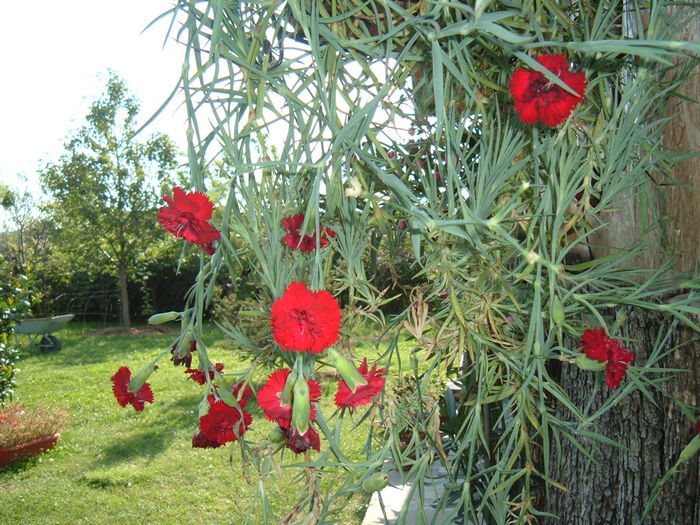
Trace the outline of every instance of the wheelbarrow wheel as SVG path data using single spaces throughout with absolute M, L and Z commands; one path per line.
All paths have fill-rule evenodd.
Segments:
M 61 344 L 60 340 L 56 337 L 52 335 L 44 335 L 40 341 L 38 347 L 39 345 L 40 350 L 45 351 L 59 351 L 61 348 Z

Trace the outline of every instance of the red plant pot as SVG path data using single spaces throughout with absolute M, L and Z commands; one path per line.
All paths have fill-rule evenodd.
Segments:
M 19 458 L 33 456 L 47 451 L 54 447 L 60 435 L 61 434 L 57 433 L 52 435 L 39 438 L 34 440 L 9 447 L 0 447 L 0 466 L 4 466 Z

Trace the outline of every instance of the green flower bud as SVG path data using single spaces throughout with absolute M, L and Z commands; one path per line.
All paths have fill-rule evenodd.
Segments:
M 565 314 L 563 306 L 558 296 L 555 295 L 551 307 L 551 315 L 552 319 L 557 325 L 561 325 L 565 318 Z
M 328 351 L 328 358 L 336 369 L 350 390 L 354 392 L 357 386 L 368 384 L 362 375 L 357 370 L 353 363 L 343 357 L 335 349 L 331 348 Z
M 678 464 L 685 462 L 689 460 L 696 454 L 700 451 L 700 435 L 696 435 L 690 442 L 681 452 L 678 460 Z
M 272 432 L 269 435 L 269 440 L 273 443 L 278 444 L 282 443 L 286 443 L 287 439 L 286 434 L 279 426 L 274 428 Z
M 388 474 L 382 473 L 376 473 L 363 481 L 361 486 L 363 491 L 367 493 L 370 493 L 381 490 L 387 486 L 389 478 Z
M 576 359 L 576 365 L 580 368 L 584 370 L 591 371 L 600 371 L 604 370 L 606 366 L 606 362 L 601 362 L 589 358 L 584 354 L 580 354 Z
M 180 312 L 170 311 L 171 312 L 166 312 L 153 315 L 148 319 L 148 323 L 152 325 L 157 325 L 176 320 L 181 316 Z
M 299 376 L 294 384 L 293 391 L 292 420 L 292 425 L 300 434 L 304 434 L 308 428 L 310 419 L 310 410 L 309 387 L 307 381 L 303 376 Z
M 286 380 L 285 386 L 281 394 L 280 398 L 283 404 L 288 406 L 292 404 L 293 391 L 294 385 L 298 377 L 296 370 L 292 370 Z
M 207 395 L 203 397 L 198 406 L 198 417 L 200 418 L 208 414 L 210 406 Z
M 151 374 L 157 367 L 155 361 L 149 363 L 143 367 L 140 371 L 133 376 L 129 383 L 128 388 L 128 392 L 137 392 L 140 390 Z

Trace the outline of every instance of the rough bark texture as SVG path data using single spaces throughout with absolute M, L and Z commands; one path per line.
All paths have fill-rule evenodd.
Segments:
M 653 486 L 675 462 L 680 451 L 695 434 L 692 420 L 682 414 L 670 397 L 654 393 L 656 406 L 637 391 L 606 413 L 599 421 L 598 428 L 603 434 L 629 448 L 629 452 L 606 445 L 584 442 L 598 462 L 594 464 L 570 444 L 564 443 L 552 476 L 570 489 L 570 495 L 558 490 L 549 493 L 545 509 L 560 516 L 561 520 L 547 519 L 547 523 L 575 525 L 624 524 L 637 523 Z M 677 254 L 675 271 L 696 270 L 700 264 L 700 192 L 675 186 L 664 189 L 663 212 L 673 219 L 667 224 L 666 236 L 670 243 L 665 246 L 659 245 L 633 262 L 641 267 L 656 268 L 672 248 Z M 666 485 L 647 523 L 693 525 L 700 523 L 700 486 L 698 478 L 698 460 L 697 455 L 681 474 L 674 476 Z M 693 340 L 699 336 L 684 328 L 676 328 L 666 349 L 681 345 L 659 365 L 688 370 L 684 373 L 673 373 L 673 379 L 664 385 L 668 394 L 692 406 L 700 406 L 700 343 Z M 700 152 L 700 104 L 684 102 L 672 109 L 677 116 L 667 127 L 665 145 L 675 151 Z M 625 325 L 617 335 L 636 341 L 626 346 L 637 353 L 634 365 L 643 366 L 660 329 L 665 330 L 669 320 L 648 312 L 630 311 Z M 596 240 L 596 244 L 605 247 L 597 252 L 598 256 L 631 244 L 640 232 L 638 226 L 642 210 L 637 202 L 628 199 L 608 222 L 614 226 Z M 578 407 L 585 406 L 597 374 L 580 370 L 573 365 L 562 368 L 561 384 Z M 700 189 L 700 159 L 695 157 L 676 166 L 672 174 L 678 181 Z M 700 100 L 700 78 L 697 74 L 685 83 L 680 92 L 691 100 Z M 683 40 L 697 40 L 700 36 L 700 17 L 695 16 L 678 37 Z M 596 410 L 610 393 L 604 384 L 591 409 Z
M 667 214 L 674 219 L 668 226 L 667 232 L 670 239 L 676 243 L 679 255 L 677 267 L 678 271 L 697 269 L 700 264 L 700 191 L 694 191 L 677 185 L 668 187 L 665 192 L 665 199 L 667 203 Z M 700 152 L 700 104 L 691 102 L 683 102 L 673 109 L 675 117 L 666 129 L 664 143 L 666 147 L 679 152 Z M 676 165 L 672 174 L 678 181 L 696 189 L 700 189 L 700 160 L 697 156 Z M 678 90 L 680 94 L 693 101 L 700 101 L 700 78 L 696 67 L 694 74 Z M 700 40 L 700 17 L 697 13 L 697 8 L 693 7 L 695 14 L 681 32 L 678 40 Z
M 552 490 L 547 501 L 548 510 L 560 516 L 560 520 L 550 519 L 548 523 L 573 525 L 636 524 L 655 484 L 675 462 L 680 451 L 696 433 L 692 424 L 675 405 L 671 398 L 657 392 L 653 393 L 654 404 L 638 391 L 604 414 L 597 423 L 604 435 L 628 448 L 630 452 L 588 440 L 580 441 L 595 457 L 596 463 L 590 461 L 574 447 L 565 442 L 561 451 L 559 463 L 553 465 L 552 477 L 567 486 L 572 493 Z M 700 522 L 698 483 L 698 458 L 694 457 L 682 474 L 673 477 L 666 485 L 647 523 L 695 525 Z M 665 386 L 669 394 L 695 406 L 698 402 L 700 363 L 697 344 L 687 343 L 665 359 L 663 365 L 670 367 L 693 367 L 686 373 L 674 374 L 674 379 Z M 636 341 L 625 345 L 636 354 L 635 365 L 643 366 L 653 348 L 658 330 L 668 331 L 669 321 L 657 314 L 630 310 L 628 320 L 618 336 Z M 585 407 L 600 375 L 570 365 L 562 369 L 561 381 L 575 405 Z M 664 349 L 669 350 L 692 336 L 684 327 L 674 330 Z M 588 413 L 594 413 L 612 393 L 603 383 Z M 565 419 L 567 411 L 559 406 L 559 416 Z

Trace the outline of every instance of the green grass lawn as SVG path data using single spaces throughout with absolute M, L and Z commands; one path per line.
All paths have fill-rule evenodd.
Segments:
M 112 394 L 110 378 L 121 365 L 129 366 L 134 372 L 172 343 L 176 335 L 142 336 L 90 336 L 85 334 L 97 327 L 74 322 L 58 334 L 64 349 L 55 353 L 41 353 L 37 350 L 28 350 L 19 363 L 15 401 L 31 407 L 61 407 L 69 411 L 69 420 L 55 449 L 42 456 L 19 461 L 0 469 L 0 524 L 103 524 L 262 523 L 262 512 L 257 498 L 258 480 L 256 474 L 242 471 L 238 444 L 216 449 L 192 449 L 191 440 L 197 424 L 197 407 L 204 388 L 186 379 L 183 367 L 173 367 L 168 359 L 161 360 L 160 367 L 149 380 L 155 393 L 155 402 L 140 413 L 118 406 Z M 266 486 L 276 517 L 270 520 L 275 523 L 296 501 L 300 483 L 293 483 L 294 470 L 282 470 Z M 212 331 L 206 340 L 212 360 L 224 362 L 228 370 L 235 370 L 242 357 Z M 350 525 L 361 521 L 369 495 L 358 495 L 349 500 L 337 522 Z M 246 437 L 261 442 L 273 426 L 257 416 Z M 359 458 L 365 432 L 348 432 L 347 448 L 351 457 Z M 330 414 L 335 382 L 323 383 L 323 414 Z M 285 451 L 285 461 L 292 462 L 298 459 L 289 451 Z

